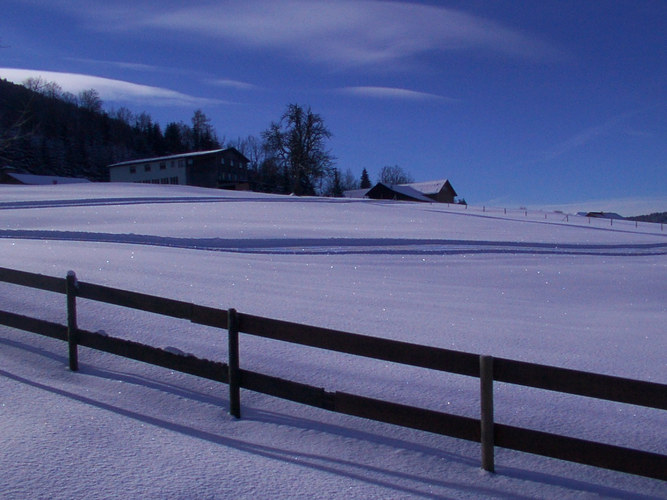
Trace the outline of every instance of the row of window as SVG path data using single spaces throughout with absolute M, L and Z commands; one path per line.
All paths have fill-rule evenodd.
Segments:
M 184 168 L 186 164 L 185 160 L 174 160 L 169 162 L 171 168 L 175 168 L 177 166 L 180 168 Z M 144 172 L 150 172 L 152 169 L 152 164 L 148 163 L 143 165 Z M 137 171 L 137 166 L 132 164 L 129 168 L 130 174 L 135 174 Z M 167 166 L 167 162 L 159 162 L 159 170 L 166 170 Z M 192 160 L 188 160 L 188 164 L 192 164 Z
M 179 184 L 179 181 L 177 176 L 173 176 L 175 177 L 168 177 L 157 179 L 138 181 L 139 183 L 150 184 Z
M 238 175 L 239 174 L 233 173 L 224 172 L 219 176 L 219 181 L 237 181 L 242 180 L 242 176 Z

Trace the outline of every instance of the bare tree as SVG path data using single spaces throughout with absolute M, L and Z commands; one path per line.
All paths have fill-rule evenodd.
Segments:
M 401 167 L 397 165 L 391 166 L 384 166 L 381 171 L 379 177 L 379 182 L 388 185 L 394 185 L 405 184 L 410 183 L 414 181 L 411 175 L 404 171 Z
M 94 89 L 82 90 L 78 95 L 78 99 L 80 107 L 89 111 L 97 113 L 102 113 L 102 100 L 97 90 Z
M 110 114 L 111 117 L 120 121 L 130 126 L 134 118 L 134 115 L 132 111 L 126 107 L 122 106 L 120 108 L 113 110 Z
M 333 167 L 334 157 L 326 148 L 326 142 L 332 135 L 325 125 L 321 116 L 312 112 L 309 106 L 305 111 L 299 104 L 289 104 L 280 121 L 271 123 L 270 128 L 261 134 L 267 151 L 282 167 L 290 185 L 288 189 L 298 195 L 315 195 L 315 187 Z
M 240 137 L 233 141 L 227 142 L 226 147 L 232 147 L 236 149 L 249 159 L 249 168 L 256 172 L 266 156 L 266 152 L 262 143 L 256 136 L 250 135 L 245 138 Z

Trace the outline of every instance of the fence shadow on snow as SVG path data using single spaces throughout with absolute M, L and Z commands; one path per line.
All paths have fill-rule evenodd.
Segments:
M 481 443 L 481 463 L 484 470 L 493 471 L 495 446 L 658 479 L 667 480 L 667 456 L 660 454 L 512 426 L 494 422 L 493 408 L 493 381 L 501 382 L 647 407 L 667 411 L 667 385 L 444 349 L 332 330 L 245 314 L 232 309 L 225 310 L 134 292 L 77 281 L 72 271 L 63 279 L 0 267 L 0 281 L 31 288 L 65 294 L 67 298 L 67 326 L 0 310 L 0 324 L 68 342 L 70 370 L 78 370 L 78 346 L 83 346 L 204 378 L 229 385 L 229 412 L 237 418 L 241 417 L 240 388 L 246 389 L 332 411 Z M 337 391 L 331 391 L 241 368 L 238 345 L 240 333 L 364 357 L 480 378 L 480 419 L 475 419 Z M 228 330 L 228 362 L 212 361 L 80 329 L 77 325 L 77 297 L 186 320 L 202 325 Z

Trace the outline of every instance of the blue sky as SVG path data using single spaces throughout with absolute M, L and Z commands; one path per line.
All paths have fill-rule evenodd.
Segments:
M 350 169 L 357 177 L 365 167 L 374 181 L 383 165 L 400 165 L 418 181 L 447 178 L 469 203 L 506 207 L 578 204 L 582 209 L 667 211 L 667 2 L 663 0 L 530 1 L 488 0 L 399 2 L 342 0 L 151 1 L 143 0 L 4 0 L 0 28 L 0 77 L 19 82 L 37 74 L 69 91 L 96 88 L 108 108 L 125 106 L 136 112 L 147 111 L 163 126 L 170 121 L 188 121 L 199 107 L 210 117 L 219 135 L 229 140 L 259 133 L 280 116 L 289 102 L 309 105 L 324 118 L 333 135 L 330 146 L 342 171 Z

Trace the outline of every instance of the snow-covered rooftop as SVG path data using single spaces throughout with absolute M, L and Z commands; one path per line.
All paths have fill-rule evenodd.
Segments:
M 36 175 L 24 173 L 6 172 L 6 175 L 12 177 L 20 183 L 26 185 L 42 185 L 65 184 L 90 183 L 91 181 L 87 179 L 46 175 Z
M 438 180 L 421 182 L 403 184 L 402 186 L 407 186 L 412 188 L 426 195 L 434 195 L 440 192 L 448 181 L 447 179 Z
M 218 149 L 185 153 L 162 156 L 157 157 L 136 159 L 116 163 L 108 166 L 113 167 L 122 166 L 140 163 L 152 162 L 165 160 L 171 160 L 189 158 L 193 157 L 219 153 L 230 150 L 242 154 L 234 148 L 225 148 L 221 149 Z

